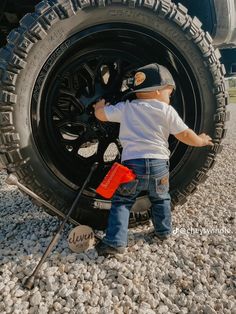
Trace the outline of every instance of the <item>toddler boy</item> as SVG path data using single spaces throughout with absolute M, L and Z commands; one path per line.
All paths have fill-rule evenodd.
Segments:
M 99 255 L 113 255 L 124 252 L 127 245 L 128 227 L 130 211 L 139 193 L 143 190 L 147 190 L 149 194 L 149 198 L 151 202 L 151 217 L 156 236 L 162 240 L 166 239 L 172 232 L 171 215 L 171 200 L 169 192 L 169 160 L 170 152 L 168 148 L 168 138 L 171 133 L 180 141 L 188 145 L 199 147 L 213 144 L 210 137 L 204 133 L 198 135 L 185 124 L 176 111 L 170 104 L 170 99 L 176 88 L 174 80 L 168 69 L 161 65 L 154 63 L 138 69 L 134 74 L 132 90 L 126 97 L 135 94 L 137 99 L 130 101 L 122 101 L 113 106 L 106 106 L 104 98 L 94 105 L 96 118 L 102 121 L 116 122 L 120 123 L 119 139 L 123 148 L 121 159 L 122 164 L 133 170 L 136 175 L 136 179 L 130 182 L 121 184 L 112 198 L 112 203 L 105 237 L 96 245 L 96 249 Z

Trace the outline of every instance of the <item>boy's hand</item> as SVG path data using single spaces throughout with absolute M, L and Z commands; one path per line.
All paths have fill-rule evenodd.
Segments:
M 193 130 L 189 129 L 174 135 L 178 140 L 188 145 L 196 147 L 201 147 L 211 145 L 209 146 L 214 146 L 214 145 L 210 136 L 209 136 L 204 133 L 197 135 Z
M 211 145 L 209 146 L 214 146 L 214 144 L 212 142 L 212 138 L 204 133 L 197 135 L 201 138 L 202 142 L 202 146 L 206 146 Z
M 102 99 L 100 100 L 93 105 L 93 106 L 96 111 L 97 109 L 105 107 L 106 105 L 105 99 Z
M 100 120 L 106 122 L 104 121 L 108 121 L 103 108 L 110 103 L 105 103 L 105 99 L 102 99 L 100 100 L 93 105 L 95 117 Z

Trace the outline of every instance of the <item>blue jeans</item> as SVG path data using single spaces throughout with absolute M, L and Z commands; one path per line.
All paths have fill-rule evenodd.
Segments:
M 157 159 L 145 159 L 141 158 L 139 159 L 126 160 L 122 164 L 133 170 L 136 175 L 136 179 L 127 183 L 121 184 L 112 198 L 112 202 L 106 234 L 102 241 L 112 247 L 127 246 L 128 232 L 128 228 L 130 211 L 139 193 L 144 190 L 148 191 L 150 200 L 152 204 L 151 209 L 151 217 L 154 228 L 157 235 L 164 235 L 172 233 L 171 214 L 171 205 L 170 207 L 171 198 L 169 192 L 169 160 Z

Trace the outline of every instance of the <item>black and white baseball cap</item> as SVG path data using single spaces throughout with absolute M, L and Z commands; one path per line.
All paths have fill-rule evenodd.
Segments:
M 123 98 L 126 98 L 131 95 L 138 92 L 145 92 L 159 90 L 163 88 L 168 85 L 173 86 L 174 90 L 176 89 L 175 81 L 174 80 L 171 74 L 167 68 L 163 66 L 156 63 L 152 63 L 137 69 L 134 73 L 134 75 L 131 80 L 130 86 L 131 90 L 126 94 L 125 94 Z

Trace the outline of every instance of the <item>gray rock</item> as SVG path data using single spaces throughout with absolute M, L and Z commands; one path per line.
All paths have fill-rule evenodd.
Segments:
M 50 311 L 49 310 L 47 306 L 45 304 L 41 303 L 38 309 L 38 314 L 46 314 Z
M 58 302 L 55 302 L 53 305 L 54 310 L 57 312 L 61 310 L 62 309 L 62 305 Z
M 157 313 L 160 314 L 169 313 L 169 309 L 168 308 L 166 305 L 160 305 L 157 309 Z
M 177 299 L 178 306 L 179 305 L 182 307 L 186 306 L 187 302 L 187 298 L 186 297 L 182 292 Z
M 41 293 L 38 291 L 36 291 L 30 299 L 30 304 L 33 306 L 39 305 L 41 301 L 42 297 L 41 298 Z
M 67 287 L 68 286 L 64 286 L 58 291 L 58 295 L 62 297 L 62 298 L 67 297 L 70 293 L 70 292 Z
M 26 292 L 20 289 L 19 289 L 15 291 L 14 296 L 18 298 L 22 297 L 25 293 Z

